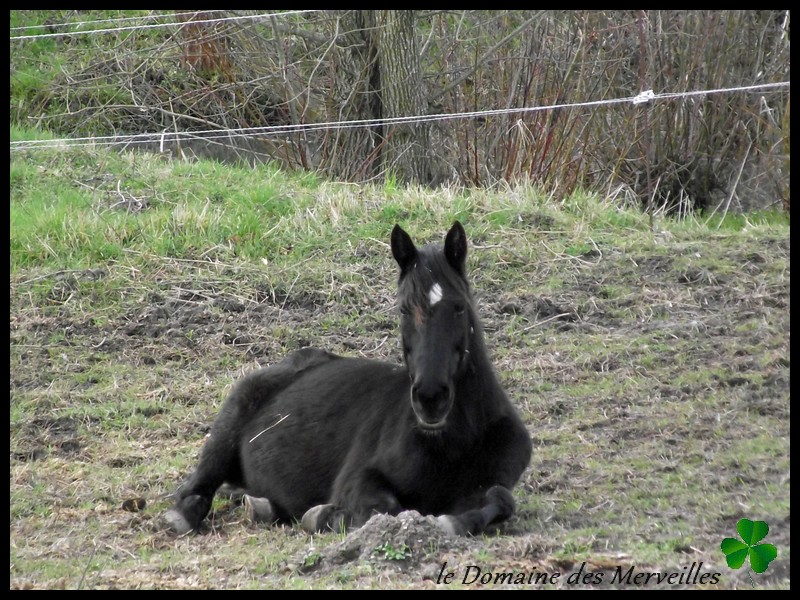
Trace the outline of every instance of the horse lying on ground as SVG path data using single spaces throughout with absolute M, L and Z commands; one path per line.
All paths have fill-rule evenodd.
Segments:
M 447 234 L 443 248 L 431 245 L 418 249 L 405 231 L 396 225 L 391 233 L 391 249 L 400 269 L 398 289 L 404 366 L 366 359 L 340 357 L 318 349 L 304 348 L 274 365 L 248 374 L 235 386 L 214 423 L 195 472 L 178 491 L 176 504 L 163 516 L 168 527 L 181 534 L 198 529 L 210 509 L 214 494 L 223 483 L 244 488 L 260 521 L 300 521 L 309 532 L 360 526 L 375 512 L 394 515 L 409 509 L 436 516 L 438 524 L 448 533 L 476 534 L 512 515 L 515 507 L 511 491 L 531 459 L 530 435 L 500 385 L 488 357 L 465 270 L 467 240 L 463 227 L 456 221 Z

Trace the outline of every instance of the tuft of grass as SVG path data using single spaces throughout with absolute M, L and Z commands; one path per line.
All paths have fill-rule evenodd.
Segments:
M 412 556 L 412 550 L 404 543 L 396 546 L 389 542 L 385 542 L 385 543 L 373 549 L 373 554 L 375 554 L 384 560 L 393 561 L 402 561 Z

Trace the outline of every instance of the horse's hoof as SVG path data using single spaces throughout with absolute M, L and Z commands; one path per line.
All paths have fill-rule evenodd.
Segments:
M 179 535 L 184 535 L 192 531 L 194 528 L 184 516 L 176 509 L 172 508 L 163 515 L 161 520 L 166 528 Z
M 457 518 L 451 515 L 441 515 L 435 518 L 439 528 L 448 534 L 454 536 L 461 536 L 465 534 L 464 528 Z
M 163 515 L 162 520 L 167 527 L 179 535 L 183 535 L 193 530 L 197 530 L 203 520 L 208 513 L 211 506 L 211 497 L 194 494 L 182 498 L 169 510 Z
M 304 514 L 301 520 L 301 525 L 308 533 L 314 533 L 329 530 L 338 531 L 346 527 L 345 517 L 345 513 L 339 509 L 333 504 L 323 504 L 312 507 Z
M 245 494 L 243 498 L 245 513 L 249 521 L 255 523 L 272 523 L 275 519 L 275 514 L 271 502 L 266 498 L 255 497 Z

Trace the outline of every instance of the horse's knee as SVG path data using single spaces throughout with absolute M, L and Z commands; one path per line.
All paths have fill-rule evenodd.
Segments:
M 498 514 L 492 520 L 493 522 L 506 520 L 514 514 L 515 508 L 515 503 L 512 495 L 509 489 L 500 485 L 495 485 L 487 491 L 486 496 L 487 503 L 490 503 L 496 506 Z

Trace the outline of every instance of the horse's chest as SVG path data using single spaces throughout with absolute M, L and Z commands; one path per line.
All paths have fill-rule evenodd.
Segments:
M 450 504 L 469 484 L 471 477 L 469 466 L 465 460 L 446 459 L 441 453 L 416 451 L 408 454 L 394 465 L 387 472 L 395 490 L 404 505 L 420 509 L 425 508 L 433 511 L 441 506 Z

